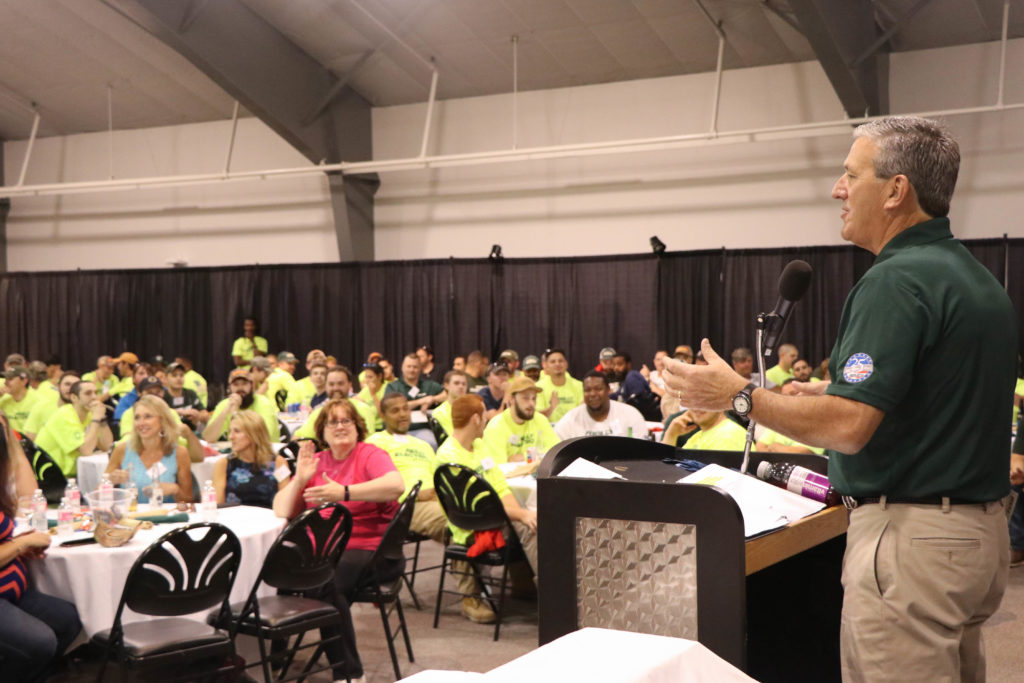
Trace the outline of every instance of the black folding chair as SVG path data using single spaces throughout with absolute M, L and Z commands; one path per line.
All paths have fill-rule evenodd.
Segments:
M 49 504 L 55 504 L 60 503 L 67 485 L 67 480 L 59 466 L 46 451 L 33 444 L 31 456 L 23 443 L 23 448 L 31 465 L 39 487 L 43 492 Z
M 379 576 L 379 568 L 382 560 L 390 560 L 404 563 L 404 541 L 410 525 L 416 500 L 422 483 L 418 481 L 412 488 L 387 528 L 368 565 L 368 569 L 357 585 L 352 603 L 375 603 L 378 607 L 381 617 L 395 674 L 397 680 L 402 678 L 394 643 L 399 634 L 403 636 L 410 663 L 414 661 L 408 630 L 399 596 L 403 581 L 403 576 L 401 572 L 392 578 Z M 397 612 L 399 620 L 399 632 L 392 632 L 390 617 L 393 612 Z
M 91 641 L 106 651 L 96 681 L 102 681 L 108 661 L 115 658 L 123 668 L 138 674 L 157 675 L 162 680 L 197 680 L 201 675 L 234 670 L 234 645 L 228 633 L 183 616 L 218 606 L 220 611 L 227 611 L 230 591 L 236 576 L 241 556 L 241 545 L 232 531 L 223 525 L 212 523 L 198 523 L 172 530 L 156 541 L 137 558 L 128 575 L 111 628 L 95 634 Z M 146 621 L 123 624 L 122 617 L 125 606 L 138 613 L 162 617 Z
M 409 530 L 403 542 L 403 549 L 408 546 L 413 546 L 413 553 L 411 557 L 406 556 L 406 570 L 403 574 L 403 578 L 416 610 L 421 610 L 422 608 L 415 591 L 414 585 L 417 574 L 441 568 L 441 564 L 419 567 L 421 543 L 432 541 L 432 537 Z
M 265 682 L 297 679 L 330 668 L 330 663 L 313 669 L 322 652 L 324 643 L 340 636 L 302 645 L 305 632 L 323 627 L 341 625 L 341 615 L 332 603 L 307 597 L 301 594 L 319 589 L 333 580 L 336 565 L 350 537 L 353 519 L 346 507 L 336 503 L 328 503 L 303 512 L 288 524 L 269 549 L 259 574 L 245 602 L 230 605 L 226 611 L 212 612 L 207 619 L 210 623 L 229 630 L 233 641 L 239 633 L 257 637 L 261 660 L 245 668 L 262 665 Z M 301 673 L 291 677 L 285 677 L 297 651 L 316 646 L 313 655 Z M 294 646 L 282 652 L 268 653 L 267 640 L 285 640 L 297 635 Z M 258 592 L 263 584 L 280 590 L 278 595 L 259 597 Z M 274 679 L 271 672 L 272 660 L 281 665 L 280 678 Z
M 444 428 L 436 418 L 432 414 L 428 419 L 428 424 L 437 442 L 438 448 L 448 437 L 448 435 Z
M 483 588 L 485 597 L 496 614 L 495 630 L 493 640 L 498 640 L 505 602 L 509 565 L 527 559 L 500 499 L 489 483 L 472 469 L 461 465 L 451 463 L 439 466 L 434 473 L 435 491 L 448 519 L 454 526 L 476 532 L 497 529 L 501 529 L 506 545 L 502 548 L 486 552 L 475 557 L 468 556 L 468 546 L 451 543 L 446 546 L 443 556 L 434 620 L 434 629 L 438 625 L 443 593 L 469 597 L 459 592 L 444 589 L 445 573 L 454 572 L 448 565 L 451 560 L 468 562 L 473 573 Z M 502 574 L 498 584 L 481 573 L 480 566 L 502 566 Z M 497 588 L 497 596 L 492 595 L 491 588 Z

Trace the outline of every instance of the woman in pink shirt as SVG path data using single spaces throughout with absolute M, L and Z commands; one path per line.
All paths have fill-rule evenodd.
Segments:
M 337 502 L 346 506 L 354 518 L 352 534 L 338 564 L 333 585 L 323 597 L 331 599 L 345 618 L 340 641 L 329 642 L 324 649 L 334 669 L 335 679 L 362 678 L 362 666 L 356 649 L 355 636 L 349 611 L 349 600 L 398 507 L 397 499 L 404 491 L 404 481 L 386 452 L 365 442 L 366 424 L 348 399 L 338 398 L 326 401 L 315 425 L 316 438 L 328 445 L 328 450 L 316 452 L 312 442 L 304 441 L 299 453 L 294 477 L 275 495 L 273 509 L 278 516 L 292 518 L 303 510 L 328 502 Z M 403 570 L 404 562 L 400 560 L 376 569 L 382 579 L 398 577 Z M 323 629 L 323 638 L 335 635 L 333 630 Z

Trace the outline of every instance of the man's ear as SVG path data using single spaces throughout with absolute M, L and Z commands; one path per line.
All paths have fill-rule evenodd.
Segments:
M 888 188 L 884 206 L 887 209 L 894 209 L 903 205 L 909 200 L 916 202 L 916 194 L 907 176 L 898 173 L 887 181 Z

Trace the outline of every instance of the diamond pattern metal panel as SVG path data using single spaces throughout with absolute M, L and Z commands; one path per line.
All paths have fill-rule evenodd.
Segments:
M 578 627 L 591 626 L 697 640 L 696 525 L 580 517 L 575 520 Z

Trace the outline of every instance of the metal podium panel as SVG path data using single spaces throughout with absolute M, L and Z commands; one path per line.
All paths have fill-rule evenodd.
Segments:
M 696 525 L 688 524 L 582 517 L 576 517 L 575 544 L 578 628 L 590 626 L 697 640 L 697 548 Z

